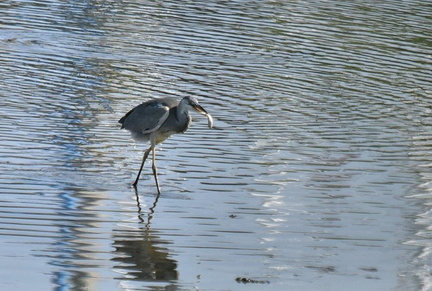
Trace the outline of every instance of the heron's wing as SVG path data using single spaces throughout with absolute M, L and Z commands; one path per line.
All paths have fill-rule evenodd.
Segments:
M 119 123 L 122 123 L 122 127 L 132 132 L 137 132 L 145 134 L 151 133 L 159 129 L 169 116 L 170 107 L 165 104 L 161 102 L 153 101 L 149 101 L 151 102 L 146 102 L 139 105 L 127 113 L 123 118 L 119 120 Z

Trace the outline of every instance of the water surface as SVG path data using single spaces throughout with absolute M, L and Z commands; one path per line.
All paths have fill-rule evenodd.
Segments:
M 0 224 L 0 289 L 7 290 L 258 290 L 422 290 L 431 289 L 431 175 L 432 113 L 430 73 L 432 68 L 431 5 L 423 1 L 166 1 L 50 1 L 3 1 L 0 5 Z M 136 175 L 145 144 L 135 144 L 126 132 L 120 130 L 117 121 L 125 112 L 151 97 L 195 95 L 215 119 L 216 130 L 207 129 L 204 117 L 195 115 L 193 126 L 183 135 L 175 135 L 157 149 L 162 195 L 158 196 L 148 163 L 137 191 L 130 187 Z

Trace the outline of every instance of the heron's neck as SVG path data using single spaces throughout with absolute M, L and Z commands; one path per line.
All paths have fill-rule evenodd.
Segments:
M 187 121 L 189 118 L 189 112 L 187 108 L 182 101 L 181 101 L 177 107 L 177 113 L 176 111 L 178 121 Z

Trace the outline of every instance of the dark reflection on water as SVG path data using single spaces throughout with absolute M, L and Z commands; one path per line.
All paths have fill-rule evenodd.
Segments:
M 0 290 L 54 289 L 63 290 L 147 290 L 176 289 L 235 290 L 241 289 L 304 290 L 353 288 L 359 290 L 428 290 L 432 286 L 431 271 L 430 153 L 432 116 L 431 87 L 430 3 L 422 1 L 216 1 L 4 1 L 0 3 L 0 236 L 1 245 Z M 162 196 L 156 196 L 149 165 L 144 169 L 142 184 L 136 193 L 129 187 L 138 169 L 144 145 L 134 145 L 127 134 L 118 128 L 117 120 L 131 107 L 150 97 L 194 95 L 215 118 L 216 131 L 207 129 L 205 120 L 196 115 L 192 128 L 185 134 L 173 137 L 158 148 Z M 270 285 L 238 284 L 236 277 L 270 281 Z
M 117 255 L 112 260 L 116 262 L 121 262 L 122 264 L 113 268 L 118 268 L 122 271 L 127 270 L 125 277 L 129 279 L 148 281 L 162 281 L 162 282 L 178 280 L 177 262 L 170 258 L 167 248 L 160 246 L 169 243 L 163 240 L 158 236 L 156 231 L 151 231 L 151 223 L 160 195 L 158 193 L 148 213 L 147 222 L 143 217 L 142 210 L 137 189 L 135 189 L 137 201 L 137 208 L 138 218 L 143 225 L 136 230 L 123 231 L 114 234 L 114 245 Z
M 140 233 L 134 233 L 130 236 L 132 237 L 120 235 L 114 238 L 114 246 L 118 255 L 112 259 L 116 262 L 120 262 L 123 264 L 113 269 L 119 268 L 122 270 L 128 270 L 125 276 L 130 279 L 149 281 L 162 281 L 164 282 L 178 279 L 178 274 L 176 270 L 177 264 L 175 260 L 169 258 L 168 249 L 160 246 L 167 242 L 162 241 L 158 235 L 147 228 Z

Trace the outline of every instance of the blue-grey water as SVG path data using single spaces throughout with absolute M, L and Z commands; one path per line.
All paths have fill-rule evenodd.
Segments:
M 299 1 L 211 1 L 53 0 L 27 1 L 3 0 L 0 5 L 0 290 L 430 290 L 432 286 L 432 80 L 432 5 L 429 0 Z M 129 109 L 152 97 L 195 96 L 215 120 L 216 129 L 208 130 L 205 118 L 195 114 L 193 125 L 185 134 L 174 136 L 158 147 L 157 160 L 163 194 L 158 197 L 148 162 L 137 192 L 131 188 L 146 144 L 135 144 L 117 122 Z

